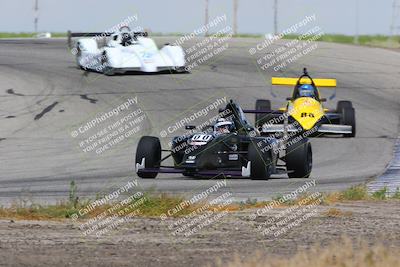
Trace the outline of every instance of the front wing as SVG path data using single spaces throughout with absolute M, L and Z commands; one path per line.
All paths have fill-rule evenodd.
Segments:
M 229 170 L 225 169 L 205 170 L 199 170 L 192 173 L 197 176 L 210 177 L 214 177 L 219 175 L 223 175 L 229 177 L 234 177 L 238 178 L 243 177 L 250 177 L 250 168 L 251 162 L 249 161 L 246 166 L 242 166 L 241 170 Z M 140 172 L 145 173 L 160 173 L 179 174 L 183 174 L 187 173 L 187 169 L 171 167 L 149 168 L 145 168 L 145 159 L 143 158 L 141 163 L 136 163 L 136 173 Z M 285 168 L 277 167 L 276 166 L 274 174 L 285 174 L 289 172 Z
M 352 126 L 348 125 L 330 124 L 323 124 L 319 125 L 316 132 L 320 133 L 329 134 L 351 134 L 352 132 Z M 285 132 L 285 126 L 282 124 L 264 124 L 261 129 L 261 133 L 270 133 L 268 134 L 277 133 L 281 133 Z M 286 129 L 287 133 L 295 132 L 299 132 L 299 129 L 295 127 L 292 125 L 288 125 Z

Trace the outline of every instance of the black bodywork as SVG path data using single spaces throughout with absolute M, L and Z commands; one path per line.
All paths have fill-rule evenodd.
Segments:
M 217 173 L 223 173 L 228 176 L 241 176 L 241 168 L 246 165 L 249 160 L 247 155 L 249 144 L 262 141 L 271 145 L 271 148 L 276 140 L 272 139 L 266 140 L 260 136 L 253 126 L 250 125 L 239 105 L 232 101 L 230 101 L 225 108 L 220 110 L 220 114 L 228 114 L 221 117 L 231 120 L 235 126 L 235 131 L 228 134 L 222 134 L 218 135 L 213 132 L 212 126 L 206 127 L 203 131 L 184 136 L 178 136 L 172 139 L 171 155 L 174 161 L 174 168 L 183 170 L 183 174 L 190 176 L 207 172 L 212 173 L 213 169 Z M 197 145 L 192 140 L 199 136 L 204 136 L 206 141 L 204 145 Z M 273 151 L 270 151 L 272 158 L 276 160 L 277 156 Z
M 291 177 L 308 177 L 311 171 L 312 163 L 312 156 L 311 145 L 306 138 L 295 144 L 285 147 L 285 151 L 293 151 L 293 153 L 282 155 L 282 146 L 276 138 L 261 136 L 258 130 L 253 127 L 247 120 L 241 107 L 231 100 L 224 109 L 220 109 L 220 116 L 234 123 L 234 130 L 229 133 L 221 134 L 214 132 L 213 124 L 196 132 L 181 136 L 177 136 L 172 139 L 171 150 L 162 150 L 158 137 L 143 136 L 139 142 L 136 154 L 136 173 L 143 178 L 155 178 L 158 173 L 180 173 L 186 176 L 193 176 L 210 177 L 223 175 L 227 177 L 249 177 L 253 179 L 268 179 L 271 174 L 286 173 Z M 173 160 L 173 166 L 166 166 L 162 164 L 171 156 Z M 193 130 L 196 126 L 186 126 L 186 130 Z M 161 157 L 161 152 L 169 152 L 165 157 Z

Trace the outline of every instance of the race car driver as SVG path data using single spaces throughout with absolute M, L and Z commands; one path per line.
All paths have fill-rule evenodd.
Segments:
M 298 90 L 298 97 L 310 97 L 314 98 L 316 97 L 315 90 L 313 86 L 309 84 L 304 84 L 300 86 Z
M 219 118 L 214 126 L 214 134 L 216 135 L 227 134 L 232 132 L 233 130 L 234 132 L 234 126 L 233 122 L 227 120 L 223 118 Z

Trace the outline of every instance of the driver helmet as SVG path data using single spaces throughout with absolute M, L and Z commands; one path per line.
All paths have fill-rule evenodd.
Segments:
M 130 27 L 126 25 L 124 25 L 120 27 L 119 32 L 121 40 L 121 45 L 126 46 L 131 45 L 133 43 L 134 39 L 134 36 L 133 38 L 132 33 Z
M 303 84 L 305 85 L 301 85 L 298 90 L 299 92 L 299 96 L 302 97 L 314 97 L 315 95 L 314 89 L 312 85 L 308 84 Z
M 230 133 L 234 130 L 234 126 L 233 122 L 227 120 L 223 118 L 219 118 L 214 126 L 214 130 L 215 134 L 226 134 Z
M 122 33 L 121 34 L 121 43 L 123 46 L 127 46 L 132 44 L 133 40 L 132 35 L 130 33 L 126 32 Z

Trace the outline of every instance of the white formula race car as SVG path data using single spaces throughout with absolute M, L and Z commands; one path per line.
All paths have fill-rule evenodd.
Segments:
M 160 50 L 152 39 L 148 37 L 147 32 L 132 32 L 128 26 L 123 26 L 118 32 L 112 33 L 68 33 L 68 42 L 71 47 L 71 38 L 76 37 L 86 37 L 77 40 L 75 44 L 76 59 L 78 67 L 84 70 L 94 71 L 103 73 L 107 75 L 136 71 L 149 73 L 154 72 L 168 71 L 173 72 L 186 72 L 185 65 L 185 56 L 182 47 L 170 44 L 165 44 Z M 104 46 L 99 47 L 98 42 L 102 37 L 106 38 Z

